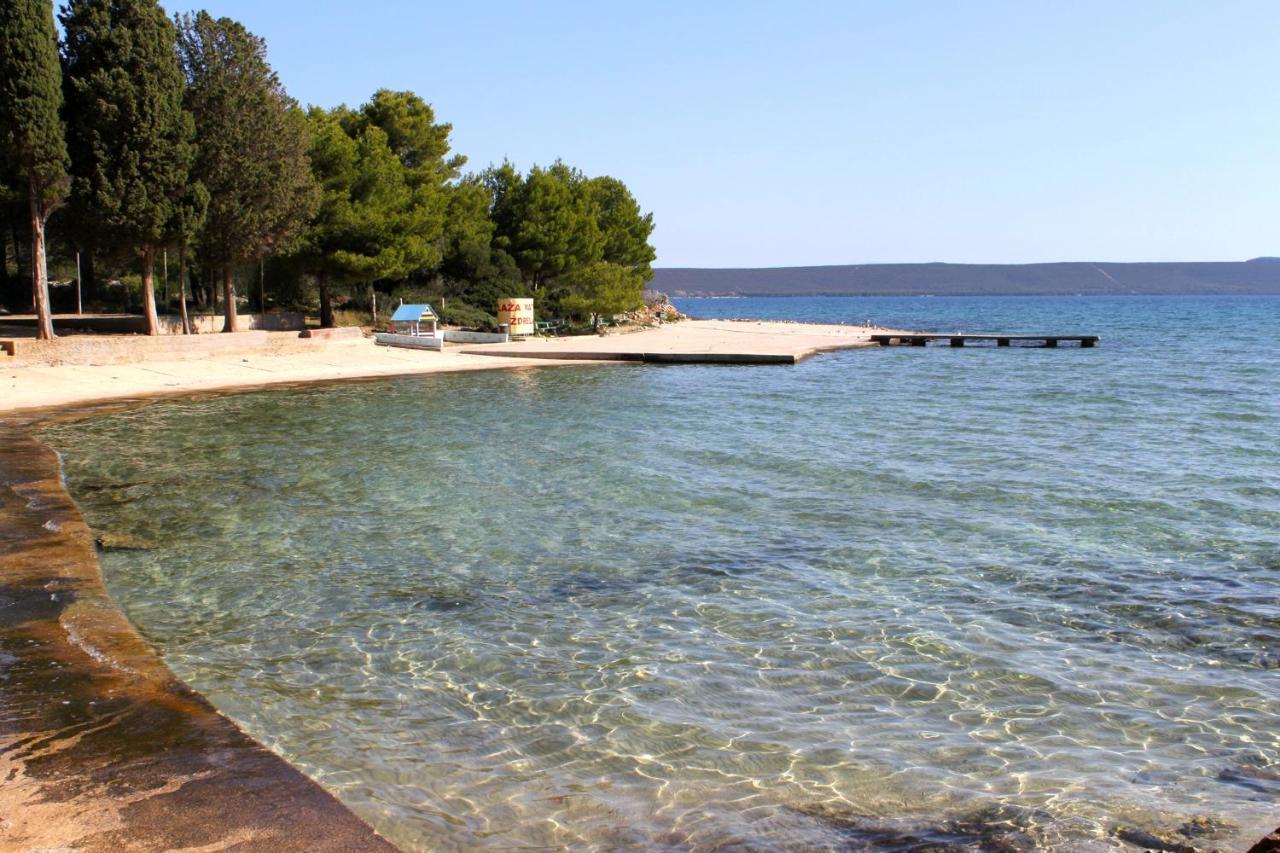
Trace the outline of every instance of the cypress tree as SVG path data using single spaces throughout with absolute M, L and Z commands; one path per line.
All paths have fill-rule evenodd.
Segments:
M 215 19 L 204 11 L 178 19 L 180 59 L 188 82 L 187 104 L 195 119 L 199 145 L 195 173 L 210 194 L 201 247 L 203 262 L 222 268 L 226 320 L 223 331 L 238 331 L 233 273 L 234 266 L 286 248 L 299 234 L 319 202 L 307 155 L 309 141 L 306 117 L 289 96 L 266 60 L 266 43 L 229 18 Z
M 0 154 L 0 304 L 16 310 L 26 305 L 27 297 L 25 285 L 9 274 L 8 262 L 11 224 L 19 214 L 25 219 L 26 198 L 14 177 L 10 172 L 10 164 L 6 163 L 4 157 Z
M 175 237 L 180 225 L 180 203 L 187 191 L 195 155 L 193 118 L 183 107 L 185 80 L 177 58 L 175 27 L 155 0 L 70 0 L 60 18 L 65 28 L 64 59 L 67 113 L 75 118 L 68 133 L 73 179 L 73 204 L 81 222 L 91 222 L 99 242 L 134 250 L 141 259 L 143 301 L 148 335 L 159 333 L 153 282 L 154 256 Z
M 44 341 L 54 338 L 48 292 L 45 229 L 49 216 L 65 199 L 68 189 L 68 159 L 62 122 L 58 114 L 62 103 L 61 77 L 51 1 L 47 0 L 5 0 L 0 5 L 0 148 L 25 183 L 31 227 L 33 298 L 38 319 L 37 336 Z

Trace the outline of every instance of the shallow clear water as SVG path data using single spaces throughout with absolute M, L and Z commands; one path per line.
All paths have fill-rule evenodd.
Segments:
M 176 671 L 248 730 L 320 780 L 397 843 L 416 849 L 530 846 L 808 848 L 889 848 L 926 835 L 957 848 L 1114 847 L 1123 827 L 1170 833 L 1198 816 L 1211 819 L 1204 846 L 1243 847 L 1277 823 L 1280 753 L 1280 298 L 683 300 L 696 315 L 863 321 L 917 328 L 1102 333 L 1096 350 L 881 348 L 818 357 L 795 367 L 585 367 L 423 377 L 162 403 L 47 430 L 90 522 L 119 546 L 102 554 L 109 589 Z

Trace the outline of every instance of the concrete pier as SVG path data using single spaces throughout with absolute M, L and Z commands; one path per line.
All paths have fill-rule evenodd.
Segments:
M 1040 335 L 1027 335 L 944 333 L 881 333 L 869 335 L 871 341 L 882 346 L 902 345 L 907 346 L 925 346 L 932 341 L 948 341 L 950 347 L 961 348 L 970 343 L 989 344 L 993 343 L 998 347 L 1008 347 L 1015 342 L 1023 346 L 1057 348 L 1060 342 L 1073 342 L 1084 348 L 1090 348 L 1096 346 L 1101 337 L 1096 335 L 1066 335 L 1062 334 Z

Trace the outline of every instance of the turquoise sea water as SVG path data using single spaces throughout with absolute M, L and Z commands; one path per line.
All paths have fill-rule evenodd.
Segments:
M 613 366 L 447 375 L 173 401 L 48 429 L 45 437 L 63 452 L 69 485 L 93 525 L 118 546 L 101 555 L 110 591 L 178 673 L 253 734 L 312 774 L 396 842 L 411 849 L 558 848 L 908 849 L 930 839 L 942 849 L 1113 849 L 1148 831 L 1207 848 L 1240 849 L 1280 821 L 1280 298 L 990 298 L 681 300 L 694 315 L 861 322 L 943 330 L 1101 333 L 1096 350 L 881 348 L 821 356 L 795 367 Z

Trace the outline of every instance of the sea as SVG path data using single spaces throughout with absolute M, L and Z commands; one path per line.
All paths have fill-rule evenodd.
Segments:
M 1101 335 L 1097 348 L 881 347 L 821 355 L 795 366 L 575 366 L 412 377 L 168 400 L 46 428 L 42 436 L 62 453 L 68 487 L 105 544 L 101 562 L 110 593 L 175 671 L 251 734 L 305 771 L 404 849 L 990 850 L 1243 849 L 1280 823 L 1280 296 L 685 298 L 676 305 L 695 317 L 858 323 L 942 331 Z

